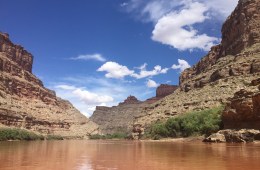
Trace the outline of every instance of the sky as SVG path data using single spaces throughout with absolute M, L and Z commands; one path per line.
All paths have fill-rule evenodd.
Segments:
M 33 73 L 43 81 L 45 87 L 56 91 L 57 96 L 69 101 L 87 117 L 91 116 L 96 106 L 114 106 L 125 99 L 132 94 L 142 101 L 155 95 L 156 87 L 162 84 L 178 85 L 181 72 L 195 64 L 209 51 L 211 46 L 218 44 L 221 40 L 221 26 L 237 5 L 238 0 L 76 0 L 23 0 L 0 0 L 0 31 L 9 33 L 11 40 L 16 44 L 20 44 L 34 56 Z

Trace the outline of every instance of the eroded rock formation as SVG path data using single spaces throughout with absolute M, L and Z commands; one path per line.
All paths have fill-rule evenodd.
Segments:
M 167 96 L 173 93 L 174 93 L 175 90 L 177 90 L 178 86 L 174 85 L 162 84 L 158 87 L 157 86 L 156 92 L 156 96 L 148 99 L 144 102 L 149 103 L 151 104 L 154 103 Z
M 135 104 L 142 103 L 134 96 L 129 95 L 131 96 L 127 97 L 126 101 L 125 99 L 124 102 L 118 104 L 121 105 L 126 105 L 131 104 Z
M 259 91 L 260 86 L 259 84 L 259 87 L 254 89 L 254 90 L 249 91 L 244 89 L 242 89 L 234 94 L 234 97 L 230 98 L 225 109 L 223 113 L 222 118 L 224 124 L 224 128 L 229 129 L 238 129 L 242 128 L 255 129 L 260 129 L 260 89 Z M 258 85 L 258 83 L 254 83 L 256 82 L 260 80 L 260 78 L 256 80 L 252 81 L 251 85 Z
M 95 111 L 91 117 L 90 116 L 90 120 L 98 124 L 100 128 L 100 131 L 105 134 L 110 134 L 119 132 L 122 133 L 130 133 L 132 130 L 133 124 L 133 120 L 136 118 L 143 116 L 143 114 L 142 110 L 146 108 L 152 103 L 156 102 L 170 94 L 174 93 L 174 92 L 177 88 L 177 86 L 169 85 L 162 85 L 157 88 L 156 93 L 156 97 L 151 98 L 143 102 L 138 100 L 135 96 L 130 96 L 125 100 L 117 106 L 110 107 L 98 106 L 97 106 Z
M 0 33 L 0 124 L 8 126 L 20 127 L 48 134 L 57 134 L 67 136 L 85 136 L 89 134 L 97 132 L 98 126 L 94 123 L 90 121 L 84 116 L 67 101 L 61 99 L 56 96 L 55 92 L 45 88 L 43 85 L 42 81 L 32 74 L 33 56 L 22 47 L 23 46 L 13 44 L 10 40 L 8 34 Z
M 251 57 L 254 55 L 259 54 L 260 50 L 259 48 L 260 38 L 260 16 L 259 12 L 260 0 L 240 0 L 237 7 L 234 11 L 228 18 L 224 24 L 222 28 L 222 41 L 220 45 L 215 46 L 211 48 L 210 52 L 195 65 L 191 68 L 187 69 L 181 74 L 180 79 L 180 84 L 181 90 L 186 91 L 196 88 L 200 88 L 209 83 L 228 77 L 233 76 L 237 76 L 247 74 L 251 74 L 256 73 L 260 71 L 260 63 L 257 57 Z M 246 50 L 247 48 L 251 48 L 250 50 Z M 220 62 L 226 62 L 221 64 Z

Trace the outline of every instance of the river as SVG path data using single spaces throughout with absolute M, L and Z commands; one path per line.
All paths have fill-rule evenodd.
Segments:
M 260 170 L 260 144 L 207 144 L 200 142 L 160 142 L 138 141 L 99 141 L 77 140 L 66 140 L 62 141 L 36 141 L 28 142 L 24 141 L 0 142 L 0 170 L 205 170 Z

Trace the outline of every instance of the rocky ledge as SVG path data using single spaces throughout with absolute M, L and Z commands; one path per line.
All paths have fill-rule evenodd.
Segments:
M 250 90 L 242 89 L 235 93 L 233 97 L 229 99 L 226 105 L 226 107 L 222 115 L 222 119 L 224 124 L 224 128 L 229 129 L 238 129 L 242 128 L 255 129 L 260 129 L 260 78 L 257 79 L 252 81 L 250 85 L 251 86 L 255 87 L 255 89 Z
M 252 142 L 256 140 L 260 140 L 260 132 L 259 130 L 249 129 L 234 130 L 226 129 L 227 130 L 222 130 L 218 132 L 211 135 L 203 140 L 204 142 L 221 143 L 226 143 L 224 142 L 231 143 L 245 143 Z

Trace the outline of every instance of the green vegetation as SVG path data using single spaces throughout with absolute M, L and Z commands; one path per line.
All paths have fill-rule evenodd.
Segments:
M 196 135 L 208 135 L 219 130 L 220 129 L 221 119 L 221 114 L 223 110 L 223 107 L 220 107 L 216 108 L 195 112 L 191 112 L 175 117 L 169 119 L 165 122 L 157 122 L 152 125 L 146 132 L 144 138 L 151 138 L 155 140 L 157 140 L 161 138 L 172 137 L 186 137 Z
M 123 133 L 116 133 L 112 134 L 100 135 L 98 134 L 92 135 L 88 138 L 93 140 L 104 139 L 102 140 L 107 139 L 125 139 L 129 136 L 127 134 Z
M 57 135 L 47 135 L 46 138 L 46 140 L 63 140 L 65 139 L 61 136 Z
M 0 141 L 13 140 L 44 140 L 44 137 L 41 135 L 36 134 L 32 132 L 30 132 L 26 130 L 14 128 L 1 128 L 0 131 Z

